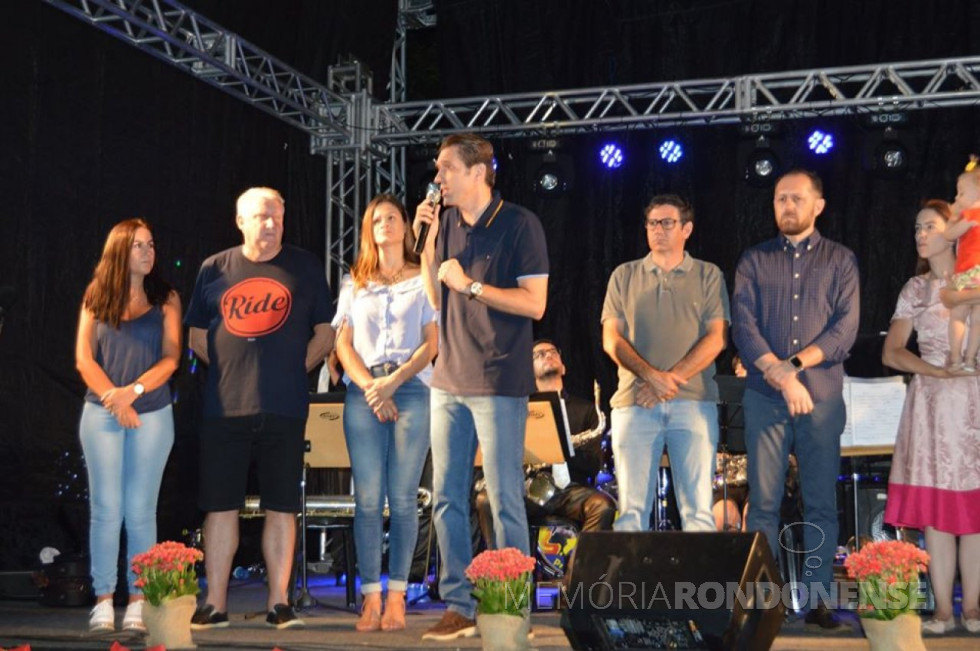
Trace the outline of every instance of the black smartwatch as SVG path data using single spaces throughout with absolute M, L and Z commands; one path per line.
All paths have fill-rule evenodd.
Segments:
M 788 360 L 797 372 L 802 371 L 804 367 L 803 363 L 797 355 L 794 355 Z

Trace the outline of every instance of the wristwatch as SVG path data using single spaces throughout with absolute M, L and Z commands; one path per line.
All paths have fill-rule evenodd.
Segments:
M 468 298 L 472 300 L 474 298 L 481 296 L 483 292 L 483 283 L 475 281 L 468 287 Z
M 137 398 L 141 397 L 145 392 L 145 386 L 140 382 L 136 382 L 133 386 L 133 390 Z
M 794 355 L 788 360 L 797 372 L 802 371 L 804 367 L 803 363 L 797 355 Z

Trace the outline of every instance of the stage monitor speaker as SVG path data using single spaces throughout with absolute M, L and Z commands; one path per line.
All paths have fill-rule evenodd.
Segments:
M 785 611 L 780 574 L 764 536 L 759 533 L 613 532 L 583 532 L 573 556 L 560 599 L 561 625 L 574 649 L 603 651 L 645 649 L 731 649 L 752 651 L 769 649 L 782 624 Z
M 859 484 L 857 495 L 857 513 L 855 517 L 854 488 L 852 484 L 846 484 L 844 492 L 844 521 L 841 528 L 841 538 L 851 544 L 853 540 L 856 524 L 858 529 L 857 533 L 862 543 L 903 539 L 899 531 L 892 525 L 885 523 L 884 518 L 887 496 L 887 486 L 883 484 L 875 484 L 869 485 Z

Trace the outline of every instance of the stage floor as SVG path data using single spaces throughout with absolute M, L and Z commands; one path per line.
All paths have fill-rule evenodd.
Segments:
M 441 617 L 443 605 L 424 601 L 410 608 L 405 631 L 394 633 L 358 633 L 354 631 L 355 614 L 344 609 L 344 589 L 334 585 L 332 579 L 318 577 L 312 582 L 310 592 L 322 605 L 305 610 L 302 615 L 307 627 L 278 631 L 266 626 L 264 620 L 265 586 L 259 581 L 233 582 L 230 594 L 231 627 L 193 633 L 198 649 L 273 650 L 349 650 L 355 648 L 389 650 L 444 649 L 480 649 L 480 638 L 465 639 L 442 643 L 421 641 L 421 634 Z M 135 651 L 145 647 L 142 636 L 122 632 L 92 635 L 87 632 L 88 608 L 47 608 L 33 601 L 0 600 L 0 648 L 6 649 L 27 643 L 34 649 L 65 651 L 98 649 L 108 651 L 114 640 Z M 869 648 L 852 613 L 842 613 L 845 625 L 841 632 L 832 634 L 798 623 L 784 625 L 772 648 L 776 650 L 865 650 Z M 553 611 L 532 613 L 533 647 L 545 651 L 571 649 L 559 624 L 559 615 Z M 926 647 L 931 650 L 974 650 L 980 648 L 980 637 L 961 630 L 944 637 L 926 637 Z M 121 621 L 123 609 L 117 607 L 117 625 Z

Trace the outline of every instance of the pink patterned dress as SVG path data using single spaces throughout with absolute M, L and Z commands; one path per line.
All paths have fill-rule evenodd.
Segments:
M 894 525 L 919 529 L 929 526 L 955 535 L 980 534 L 980 377 L 966 377 L 941 379 L 915 374 L 909 384 L 899 427 L 889 482 L 885 521 Z M 910 319 L 917 334 L 921 358 L 940 367 L 946 363 L 948 348 L 948 311 L 939 300 L 939 291 L 944 283 L 927 275 L 912 277 L 904 287 L 899 297 L 893 319 Z

